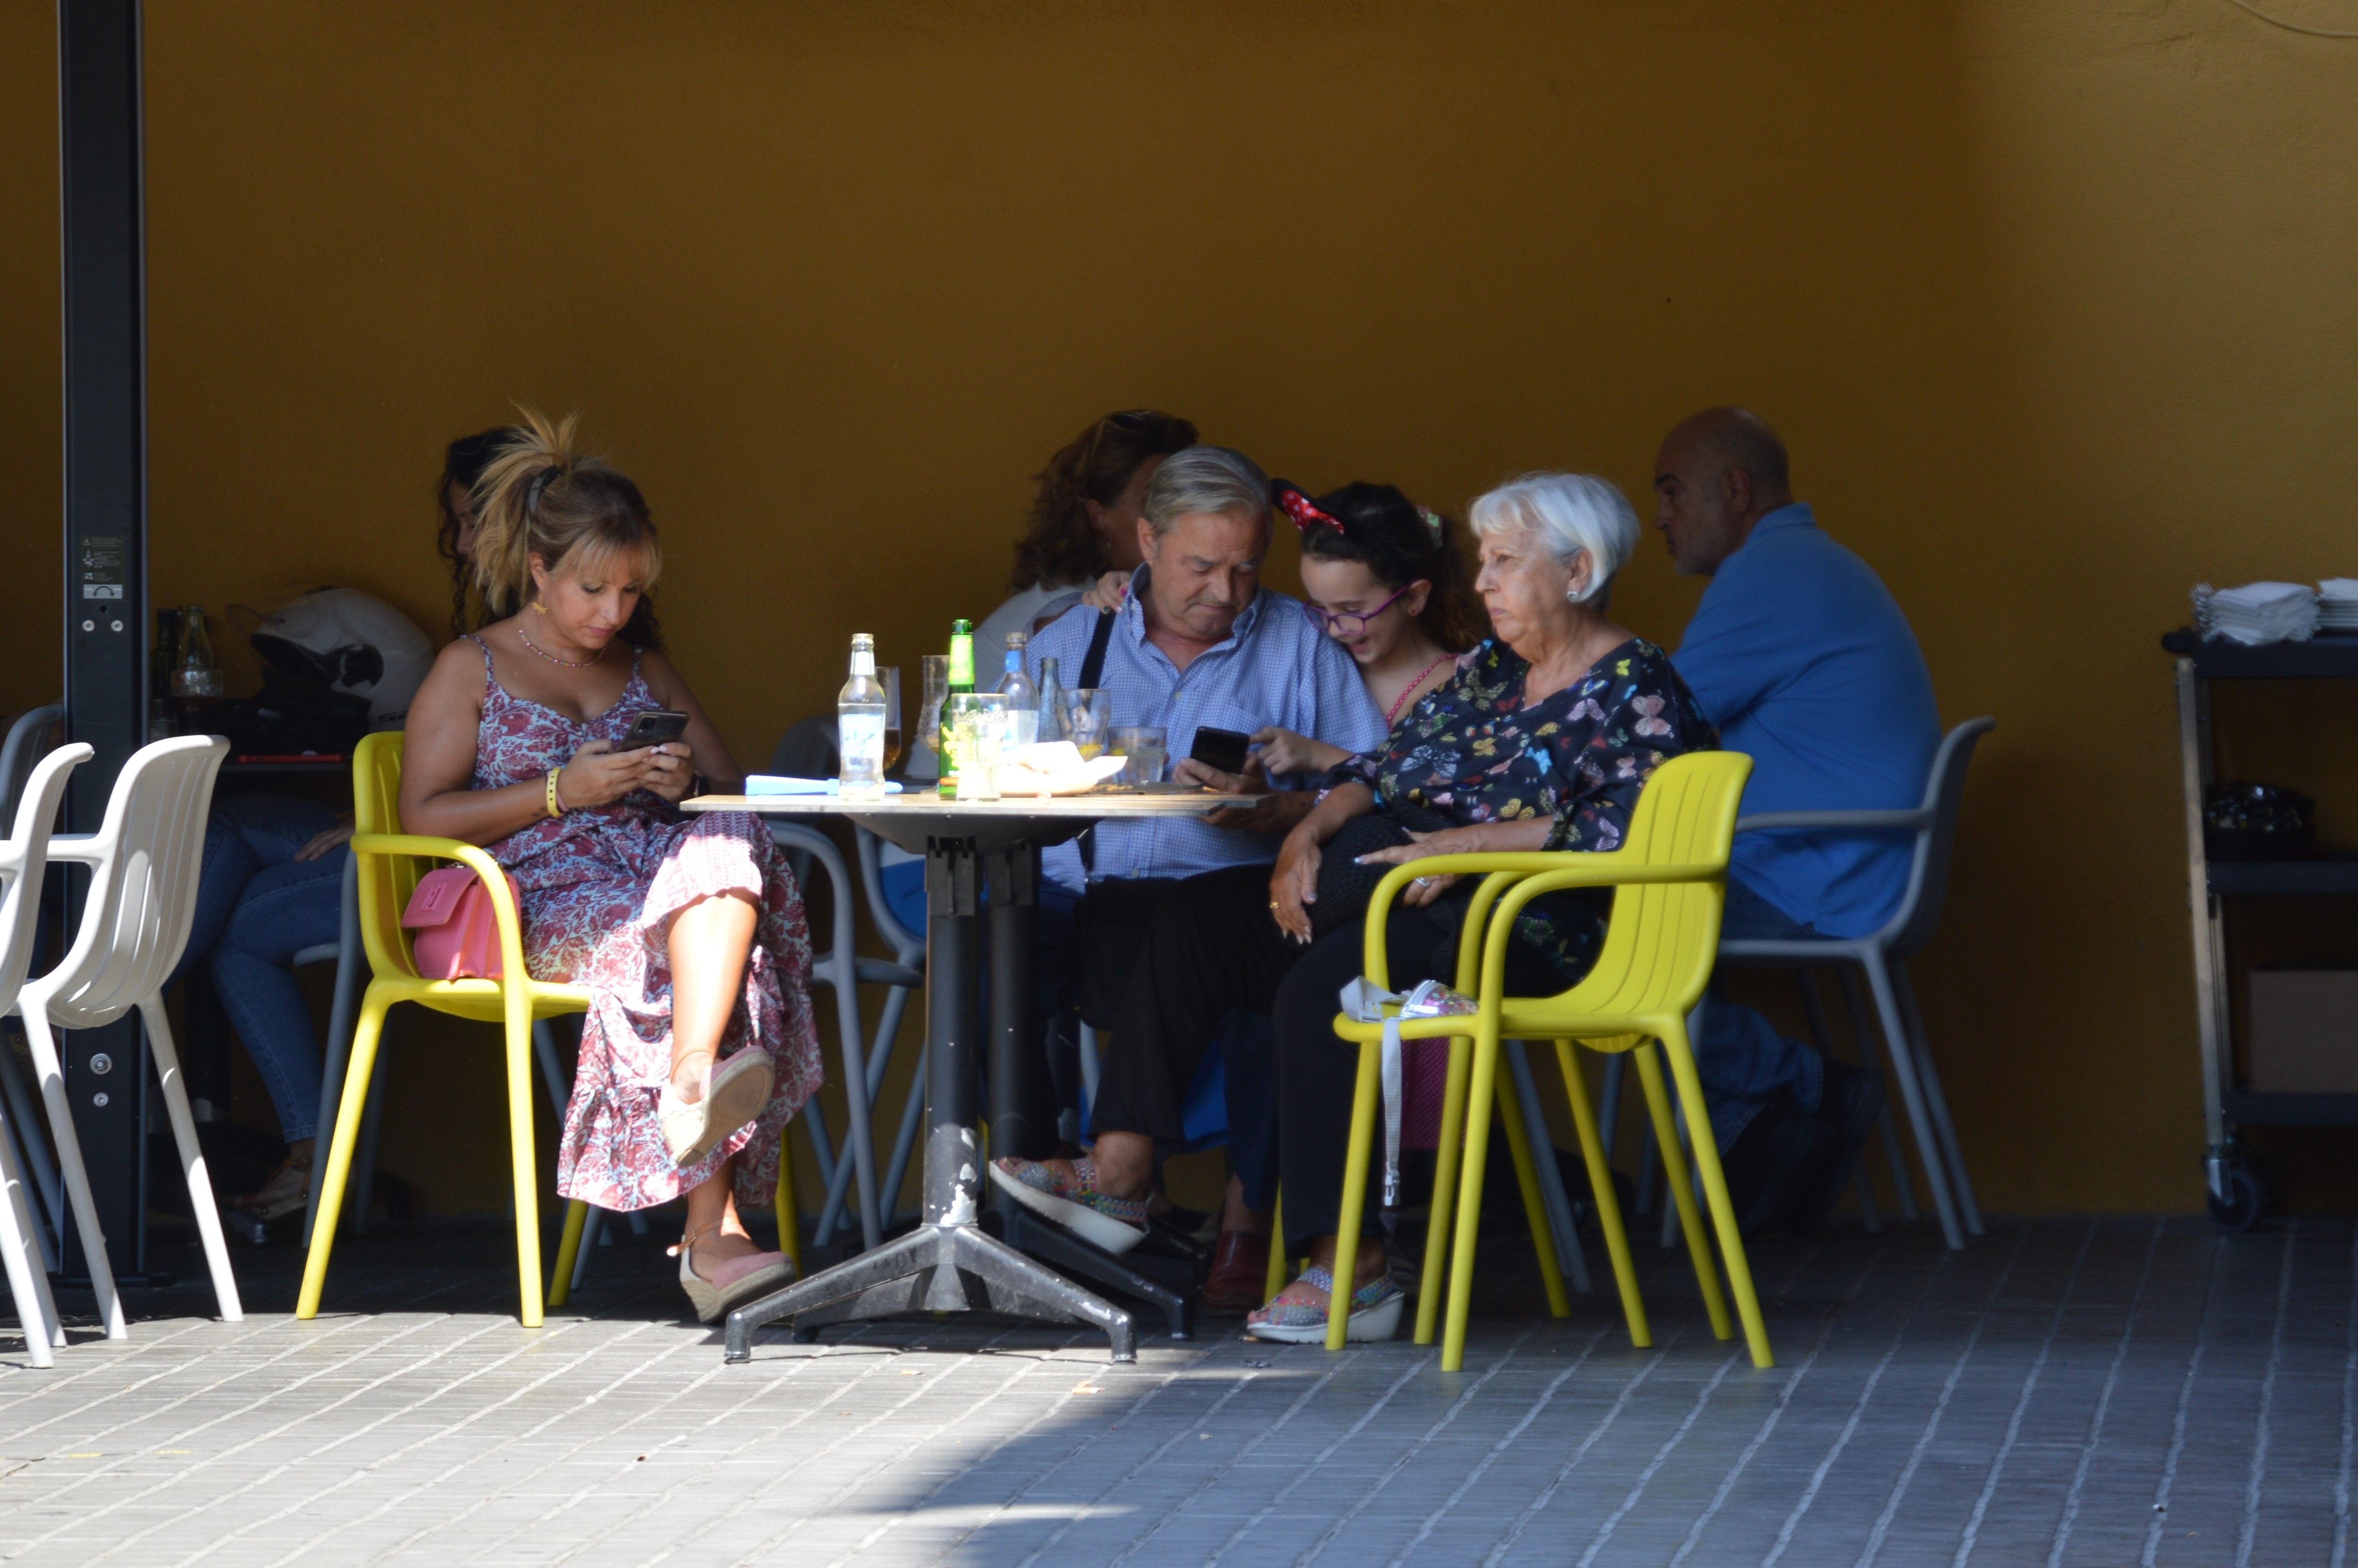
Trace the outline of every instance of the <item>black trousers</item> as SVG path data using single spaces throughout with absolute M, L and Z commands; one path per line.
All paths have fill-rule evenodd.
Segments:
M 1338 1038 L 1332 1028 L 1342 989 L 1363 970 L 1363 928 L 1355 921 L 1304 948 L 1283 935 L 1268 907 L 1269 868 L 1258 866 L 1210 873 L 1174 884 L 1154 913 L 1127 979 L 1092 1119 L 1096 1131 L 1132 1131 L 1172 1141 L 1181 1138 L 1181 1103 L 1217 1028 L 1230 1010 L 1271 1013 L 1274 1023 L 1281 1179 L 1289 1251 L 1305 1251 L 1309 1239 L 1336 1231 L 1359 1047 Z M 1455 899 L 1417 910 L 1394 904 L 1386 929 L 1390 978 L 1395 990 L 1429 978 L 1454 979 L 1459 905 L 1474 884 L 1460 883 Z M 1518 942 L 1509 947 L 1507 984 L 1517 994 L 1551 994 L 1566 983 L 1538 952 Z M 1372 1161 L 1363 1233 L 1380 1235 L 1380 1162 Z

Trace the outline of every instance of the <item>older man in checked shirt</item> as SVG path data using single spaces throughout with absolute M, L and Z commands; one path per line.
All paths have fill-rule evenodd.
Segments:
M 1271 540 L 1268 478 L 1249 458 L 1228 449 L 1198 445 L 1165 459 L 1150 484 L 1139 529 L 1144 561 L 1109 628 L 1097 687 L 1110 693 L 1113 726 L 1161 725 L 1172 757 L 1188 759 L 1199 727 L 1251 733 L 1274 725 L 1358 752 L 1374 748 L 1386 733 L 1382 718 L 1348 654 L 1313 623 L 1299 601 L 1261 586 L 1258 577 Z M 1169 881 L 1271 863 L 1282 836 L 1310 806 L 1312 779 L 1270 778 L 1253 804 L 1204 821 L 1165 819 L 1099 825 L 1086 846 L 1055 846 L 1044 855 L 1040 952 L 1044 981 L 1080 979 L 1084 1017 L 1105 1027 L 1130 955 L 1160 892 Z M 1185 1085 L 1130 1085 L 1111 1056 L 1094 1124 L 1175 1142 Z M 1099 612 L 1082 605 L 1032 638 L 1026 654 L 1035 681 L 1043 658 L 1056 657 L 1066 685 L 1075 685 L 1100 625 Z M 1177 762 L 1175 777 L 1241 793 L 1262 789 L 1263 781 L 1226 775 L 1190 760 Z M 1250 1098 L 1231 1076 L 1231 1130 L 1239 1164 L 1249 1161 L 1261 1136 L 1237 1126 L 1236 1111 Z M 1075 904 L 1088 894 L 1087 974 L 1071 937 Z M 1245 1219 L 1240 1186 L 1232 1179 L 1226 1232 Z

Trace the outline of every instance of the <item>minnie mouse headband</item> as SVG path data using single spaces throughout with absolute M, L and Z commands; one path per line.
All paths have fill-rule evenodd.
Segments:
M 1272 502 L 1305 535 L 1318 526 L 1332 527 L 1339 536 L 1347 533 L 1346 522 L 1318 506 L 1303 490 L 1288 481 L 1281 480 L 1272 481 Z M 1445 529 L 1444 519 L 1436 513 L 1423 507 L 1415 507 L 1436 546 L 1444 539 Z

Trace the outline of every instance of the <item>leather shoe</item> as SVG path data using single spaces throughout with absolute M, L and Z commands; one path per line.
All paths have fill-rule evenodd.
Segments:
M 1806 1234 L 1825 1222 L 1853 1180 L 1861 1154 L 1881 1115 L 1886 1098 L 1879 1073 L 1829 1059 L 1823 1063 L 1823 1091 L 1814 1119 L 1828 1130 L 1832 1147 L 1821 1168 L 1803 1173 L 1795 1179 L 1784 1217 L 1785 1227 L 1797 1234 Z
M 1822 1121 L 1799 1112 L 1781 1098 L 1761 1107 L 1723 1157 L 1723 1172 L 1738 1221 L 1739 1233 L 1747 1238 L 1762 1234 L 1786 1219 L 1798 1182 L 1812 1167 L 1824 1168 L 1834 1151 L 1834 1135 Z
M 1213 1261 L 1204 1287 L 1203 1306 L 1206 1311 L 1223 1314 L 1249 1312 L 1260 1305 L 1265 1292 L 1271 1239 L 1268 1236 L 1225 1230 L 1217 1238 Z

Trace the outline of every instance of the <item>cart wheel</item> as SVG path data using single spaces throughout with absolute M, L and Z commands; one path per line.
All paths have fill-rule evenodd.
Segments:
M 2209 1210 L 2215 1222 L 2231 1232 L 2240 1233 L 2249 1231 L 2259 1219 L 2265 1206 L 2266 1192 L 2257 1172 L 2248 1163 L 2236 1162 L 2227 1168 L 2230 1198 L 2223 1203 L 2216 1195 L 2206 1195 Z

